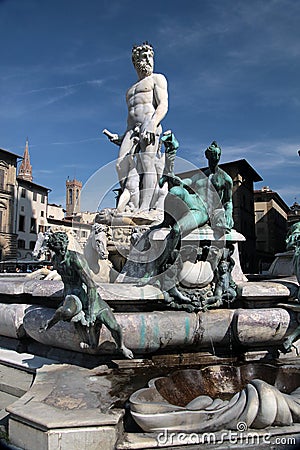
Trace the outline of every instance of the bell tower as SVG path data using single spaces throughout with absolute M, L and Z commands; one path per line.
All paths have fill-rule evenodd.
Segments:
M 24 180 L 31 181 L 33 180 L 32 173 L 32 167 L 30 163 L 29 148 L 29 144 L 28 139 L 27 137 L 26 141 L 24 153 L 22 162 L 19 169 L 18 177 Z
M 75 179 L 71 180 L 70 181 L 69 178 L 66 181 L 66 216 L 68 217 L 80 212 L 80 198 L 82 186 L 82 182 L 79 181 Z

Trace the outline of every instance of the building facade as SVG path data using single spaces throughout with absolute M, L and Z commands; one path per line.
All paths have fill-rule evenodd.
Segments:
M 9 151 L 0 148 L 0 261 L 2 260 L 16 258 L 17 252 L 17 236 L 15 222 L 15 200 L 16 183 L 17 161 L 22 157 Z
M 16 181 L 16 216 L 15 218 L 17 238 L 17 259 L 32 259 L 32 250 L 34 249 L 38 233 L 46 231 L 47 227 L 48 201 L 48 195 L 50 189 L 33 182 L 32 167 L 30 163 L 29 148 L 29 143 L 27 138 L 22 162 L 19 169 Z
M 47 214 L 48 194 L 50 190 L 47 188 L 27 180 L 17 177 L 16 210 L 16 221 L 17 227 L 16 231 L 18 235 L 17 244 L 17 258 L 22 259 L 28 259 L 32 258 L 32 251 L 34 248 L 38 233 L 46 231 L 48 225 L 47 220 Z
M 287 219 L 290 209 L 278 193 L 273 191 L 268 187 L 264 187 L 260 190 L 256 190 L 254 193 L 255 205 L 255 223 L 257 239 L 256 243 L 258 271 L 261 272 L 267 271 L 270 265 L 273 261 L 276 253 L 284 252 L 286 249 Z

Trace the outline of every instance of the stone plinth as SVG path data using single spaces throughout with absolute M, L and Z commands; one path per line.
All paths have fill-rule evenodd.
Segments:
M 284 300 L 285 301 L 290 298 L 295 298 L 299 287 L 296 277 L 289 277 L 291 278 L 273 280 L 254 282 L 240 283 L 237 287 L 238 298 L 242 300 L 243 304 L 250 308 L 272 307 Z
M 122 429 L 121 420 L 123 416 L 123 411 L 110 409 L 114 400 L 110 394 L 111 385 L 105 377 L 99 377 L 92 371 L 75 366 L 63 365 L 51 365 L 38 370 L 34 384 L 25 395 L 6 409 L 10 413 L 9 426 L 9 437 L 11 443 L 25 450 L 65 450 L 76 449 L 85 450 L 114 449 L 118 437 Z
M 272 277 L 283 276 L 291 276 L 295 274 L 294 270 L 293 259 L 294 251 L 286 251 L 288 252 L 279 253 L 275 255 L 275 259 L 271 265 L 268 272 Z
M 181 239 L 185 243 L 189 242 L 202 241 L 227 241 L 234 242 L 245 241 L 245 237 L 240 233 L 233 229 L 228 233 L 222 235 L 218 232 L 214 231 L 210 226 L 206 225 L 193 231 L 188 235 Z M 167 236 L 170 230 L 166 228 L 162 228 L 157 230 L 152 233 L 152 238 L 155 242 L 156 240 L 161 241 Z

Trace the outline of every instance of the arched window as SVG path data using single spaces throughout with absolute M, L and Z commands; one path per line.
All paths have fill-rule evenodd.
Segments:
M 72 204 L 73 204 L 73 190 L 71 189 L 69 189 L 69 203 Z
M 79 196 L 79 189 L 77 189 L 76 192 L 76 200 L 78 200 Z

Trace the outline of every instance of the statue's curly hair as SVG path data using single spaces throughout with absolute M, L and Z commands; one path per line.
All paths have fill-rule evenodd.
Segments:
M 50 234 L 47 243 L 50 248 L 53 244 L 61 243 L 65 245 L 68 245 L 69 240 L 67 234 L 64 232 L 57 232 Z
M 139 45 L 134 45 L 132 49 L 132 61 L 134 65 L 138 60 L 139 55 L 142 50 L 146 50 L 150 49 L 151 50 L 153 55 L 154 55 L 154 50 L 152 45 L 146 41 Z

